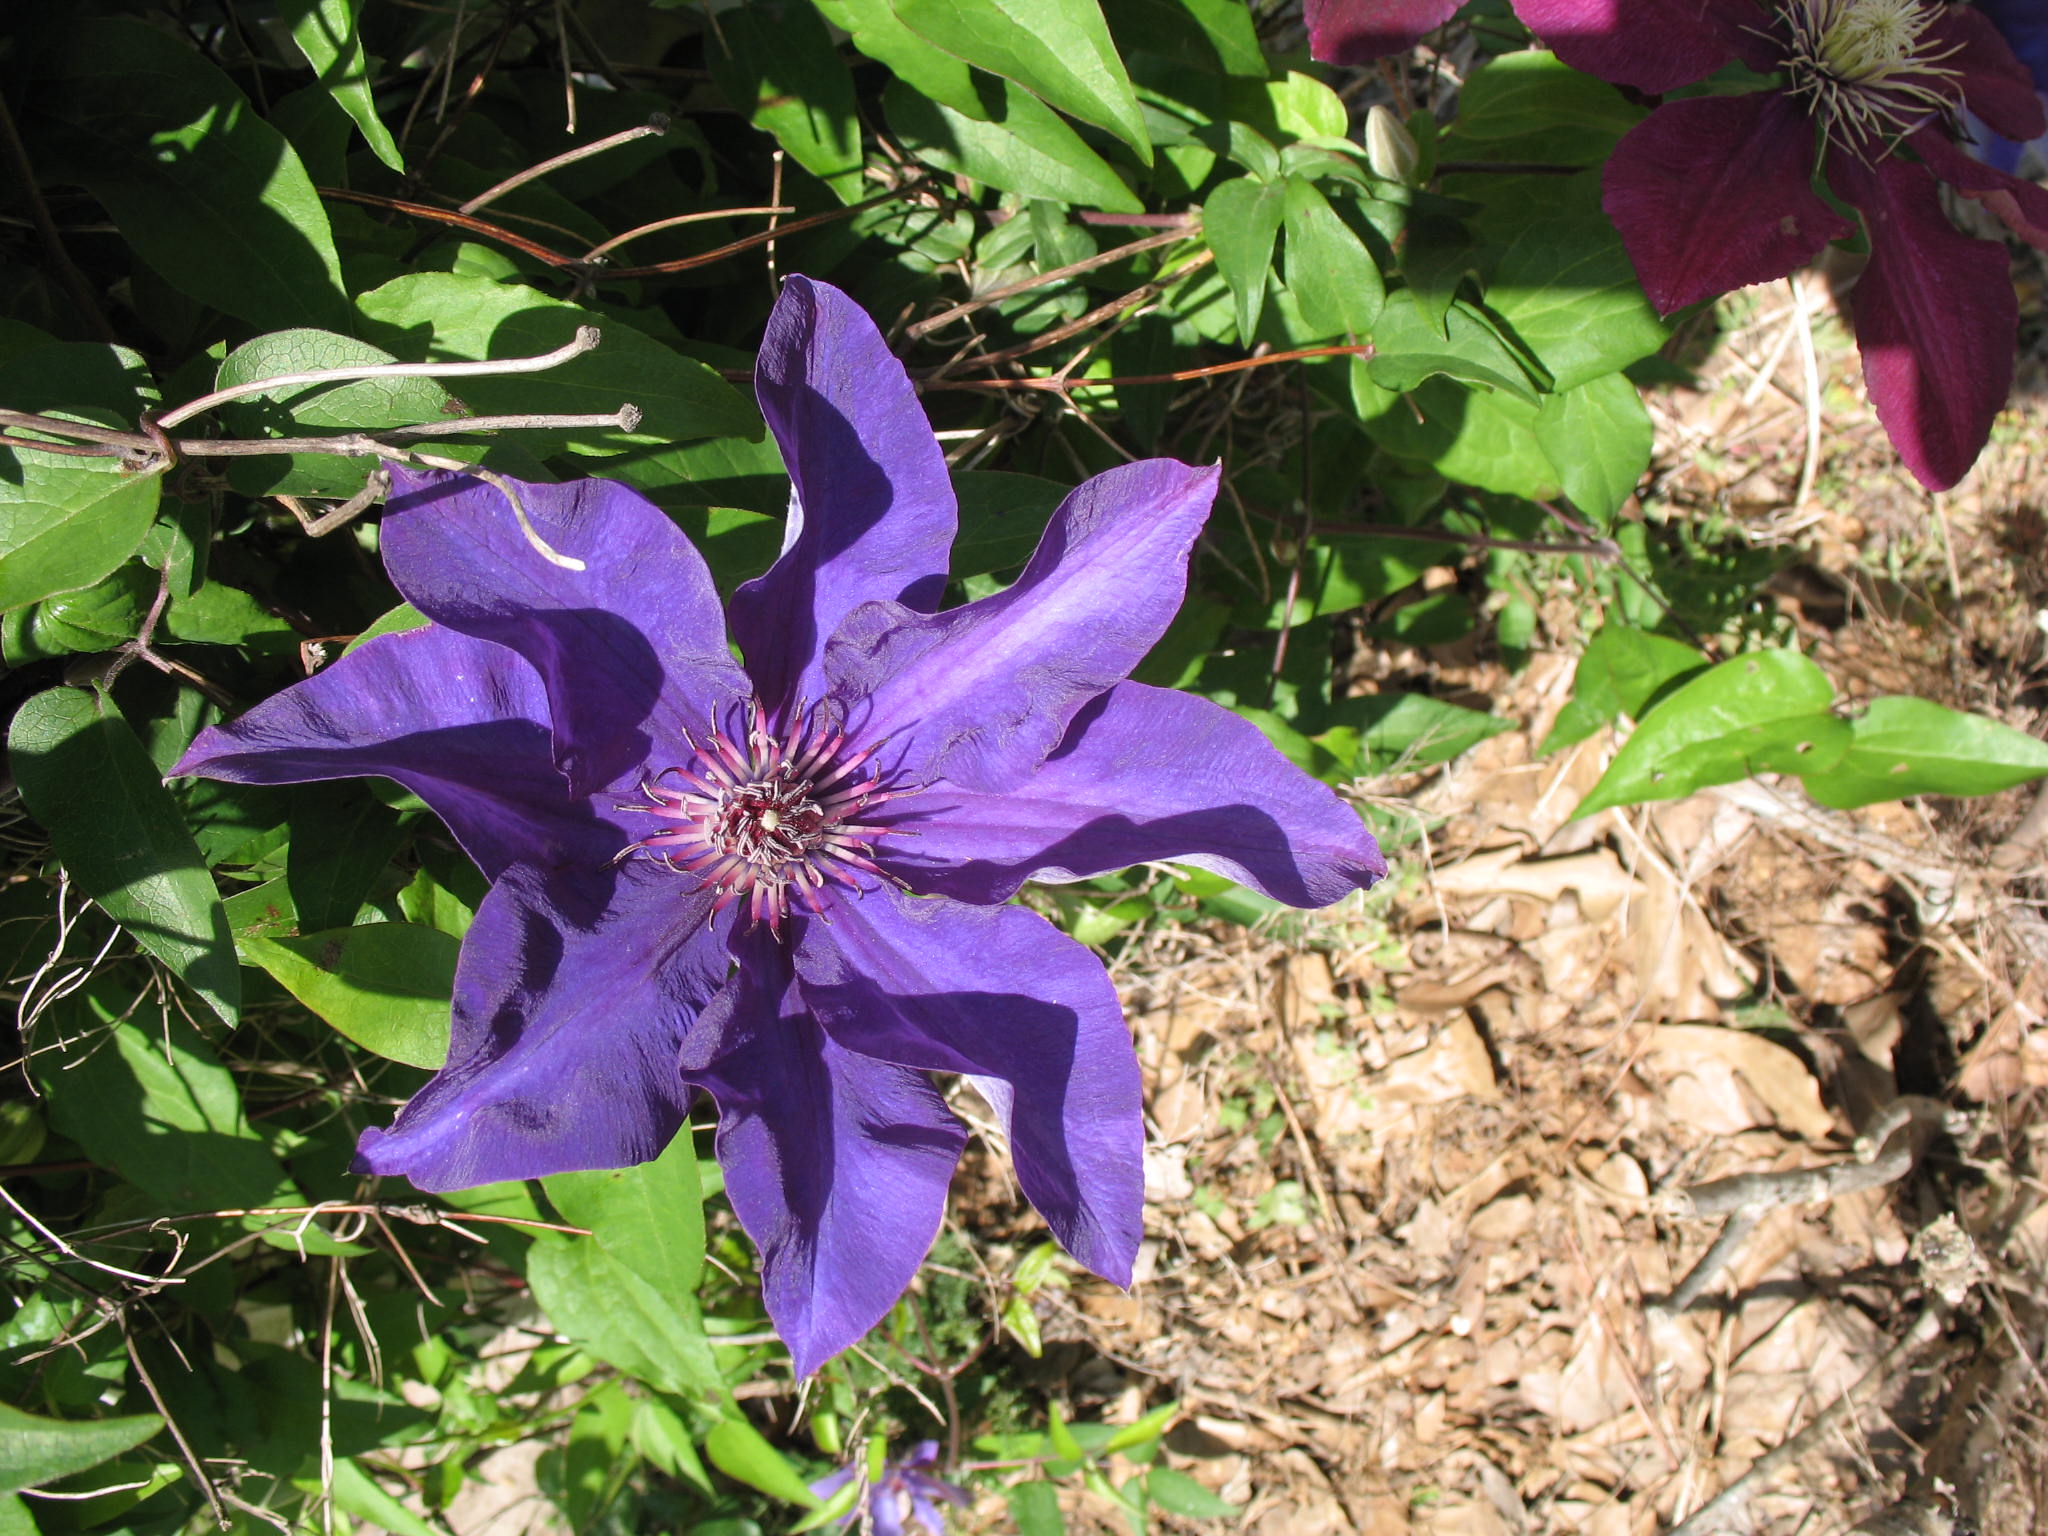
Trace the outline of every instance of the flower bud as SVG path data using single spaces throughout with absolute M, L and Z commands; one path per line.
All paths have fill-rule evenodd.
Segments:
M 1410 185 L 1420 162 L 1420 151 L 1415 139 L 1401 120 L 1385 104 L 1375 104 L 1367 113 L 1363 137 L 1368 164 L 1375 175 Z

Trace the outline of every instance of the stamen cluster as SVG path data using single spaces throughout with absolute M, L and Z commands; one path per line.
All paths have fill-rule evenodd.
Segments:
M 673 824 L 626 847 L 617 858 L 645 854 L 715 890 L 714 913 L 745 899 L 750 919 L 778 933 L 793 904 L 824 917 L 829 882 L 857 892 L 865 888 L 860 876 L 890 879 L 871 859 L 874 840 L 900 831 L 864 820 L 865 813 L 909 791 L 885 788 L 885 774 L 873 764 L 883 741 L 850 751 L 847 733 L 801 705 L 779 731 L 759 701 L 752 704 L 743 744 L 716 725 L 702 743 L 685 734 L 694 755 L 690 764 L 668 766 L 638 786 L 647 803 L 618 807 L 653 815 Z
M 1791 0 L 1784 9 L 1790 42 L 1786 59 L 1790 95 L 1804 100 L 1829 142 L 1837 142 L 1867 161 L 1888 148 L 1884 141 L 1904 136 L 1928 121 L 1954 112 L 1959 71 L 1942 63 L 1957 49 L 1933 49 L 1925 35 L 1935 16 L 1921 0 Z

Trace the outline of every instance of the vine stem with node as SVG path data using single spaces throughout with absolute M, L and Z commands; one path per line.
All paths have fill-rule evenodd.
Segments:
M 456 418 L 449 421 L 323 436 L 240 439 L 171 438 L 169 429 L 232 400 L 277 390 L 370 379 L 487 377 L 536 373 L 562 365 L 597 348 L 601 339 L 599 327 L 582 325 L 568 344 L 528 357 L 459 362 L 357 364 L 270 376 L 218 389 L 166 411 L 145 413 L 133 432 L 41 413 L 0 408 L 0 425 L 46 437 L 0 433 L 0 446 L 79 457 L 119 457 L 134 474 L 162 474 L 183 458 L 242 457 L 303 453 L 379 458 L 469 475 L 497 489 L 507 500 L 524 537 L 540 556 L 563 569 L 583 571 L 585 562 L 555 550 L 540 536 L 513 484 L 496 473 L 461 460 L 401 446 L 407 440 L 509 430 L 638 429 L 643 416 L 639 406 L 627 402 L 609 414 L 523 414 Z M 389 492 L 389 472 L 381 465 L 371 473 L 364 489 L 323 514 L 310 513 L 298 498 L 281 494 L 276 497 L 312 538 L 326 535 L 351 521 Z

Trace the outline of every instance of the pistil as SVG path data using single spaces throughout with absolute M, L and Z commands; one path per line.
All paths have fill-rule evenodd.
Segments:
M 686 734 L 692 761 L 665 767 L 638 786 L 645 802 L 618 808 L 653 815 L 670 824 L 623 849 L 617 859 L 646 855 L 714 890 L 714 914 L 744 899 L 750 919 L 779 934 L 782 922 L 795 906 L 825 919 L 831 884 L 859 892 L 875 879 L 890 878 L 871 858 L 877 838 L 899 834 L 899 828 L 874 823 L 869 813 L 909 791 L 889 788 L 874 759 L 885 743 L 878 741 L 849 752 L 846 732 L 800 705 L 779 730 L 758 701 L 749 709 L 744 735 L 714 727 L 702 742 Z

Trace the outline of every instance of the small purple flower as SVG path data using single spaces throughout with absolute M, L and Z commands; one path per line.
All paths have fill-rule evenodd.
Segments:
M 363 1133 L 356 1166 L 433 1190 L 650 1160 L 672 1139 L 700 1090 L 718 1105 L 717 1149 L 735 1212 L 760 1248 L 764 1301 L 803 1374 L 861 1336 L 904 1291 L 935 1234 L 964 1134 L 927 1074 L 969 1075 L 1006 1122 L 1020 1185 L 1070 1253 L 1101 1276 L 1127 1284 L 1142 1226 L 1140 1077 L 1116 994 L 1097 958 L 1010 898 L 1026 880 L 1076 880 L 1148 860 L 1183 859 L 1298 906 L 1320 906 L 1379 879 L 1386 866 L 1353 808 L 1287 763 L 1250 724 L 1208 701 L 1126 680 L 1181 605 L 1188 559 L 1219 474 L 1160 459 L 1109 470 L 1067 497 L 1018 581 L 984 600 L 938 611 L 957 514 L 947 468 L 903 369 L 863 311 L 833 287 L 792 277 L 772 313 L 756 373 L 760 403 L 794 481 L 782 554 L 729 604 L 735 662 L 705 563 L 664 513 L 628 488 L 601 480 L 519 487 L 536 533 L 583 568 L 551 563 L 521 531 L 502 492 L 467 476 L 399 471 L 381 530 L 386 571 L 431 626 L 379 638 L 195 742 L 175 771 L 259 785 L 382 774 L 424 798 L 493 883 L 462 948 L 448 1062 L 387 1129 Z
M 907 1522 L 914 1522 L 931 1536 L 944 1536 L 944 1519 L 935 1500 L 965 1508 L 971 1501 L 966 1491 L 921 1469 L 936 1465 L 940 1454 L 936 1441 L 928 1440 L 917 1443 L 906 1456 L 886 1463 L 879 1477 L 867 1482 L 859 1502 L 839 1522 L 845 1528 L 860 1522 L 874 1536 L 903 1536 Z M 810 1485 L 812 1494 L 828 1499 L 866 1472 L 866 1458 Z

